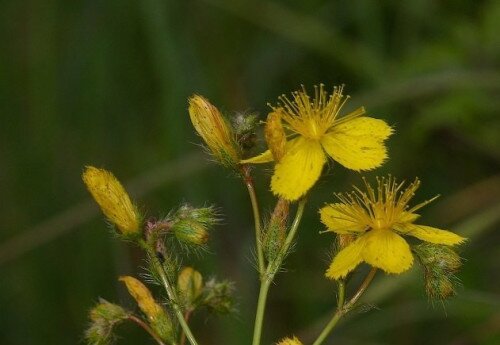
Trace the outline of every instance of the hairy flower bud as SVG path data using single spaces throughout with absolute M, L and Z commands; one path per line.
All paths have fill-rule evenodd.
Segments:
M 431 298 L 442 300 L 456 295 L 455 287 L 458 281 L 454 274 L 459 270 L 462 265 L 460 256 L 451 248 L 447 246 L 426 243 L 414 246 L 413 249 L 424 270 L 424 284 L 427 295 Z
M 194 208 L 189 205 L 182 205 L 176 212 L 173 217 L 171 230 L 178 240 L 187 244 L 198 246 L 204 245 L 208 241 L 210 228 L 218 222 L 216 209 L 212 207 Z
M 177 283 L 177 287 L 181 297 L 186 307 L 190 309 L 194 308 L 197 300 L 200 296 L 202 292 L 203 286 L 203 279 L 202 275 L 191 267 L 184 267 L 181 271 L 178 276 Z
M 206 244 L 209 238 L 209 234 L 206 226 L 202 223 L 197 222 L 191 219 L 183 219 L 185 220 L 180 220 L 174 223 L 174 225 L 172 228 L 174 234 L 178 240 L 187 244 L 198 245 L 202 245 Z
M 275 260 L 278 255 L 285 240 L 286 234 L 287 221 L 289 212 L 289 201 L 279 198 L 277 203 L 269 221 L 263 232 L 263 249 L 269 262 Z
M 82 176 L 83 180 L 92 196 L 100 207 L 105 216 L 118 228 L 123 235 L 134 236 L 138 235 L 140 231 L 141 216 L 137 209 L 131 201 L 127 193 L 121 184 L 112 173 L 106 170 L 88 166 L 85 170 Z
M 113 328 L 115 326 L 128 318 L 129 313 L 120 306 L 109 302 L 101 298 L 99 302 L 90 312 L 89 315 L 91 322 L 90 327 L 85 331 L 85 336 L 87 343 L 95 345 L 106 345 L 111 343 L 113 339 Z
M 234 303 L 232 294 L 234 289 L 233 285 L 230 281 L 225 281 L 219 282 L 211 278 L 206 284 L 204 288 L 204 292 L 203 299 L 200 304 L 208 308 L 209 311 L 220 314 L 226 314 L 234 310 Z
M 240 150 L 236 142 L 234 133 L 231 128 L 217 108 L 210 103 L 206 98 L 198 95 L 194 95 L 189 98 L 189 112 L 190 118 L 195 129 L 205 142 L 211 152 L 218 161 L 223 165 L 227 167 L 233 167 L 237 165 L 240 159 Z
M 114 322 L 122 320 L 128 317 L 128 312 L 120 306 L 109 302 L 101 298 L 99 302 L 94 308 L 92 308 L 89 314 L 91 321 L 105 320 L 110 322 Z
M 265 129 L 265 136 L 267 144 L 272 154 L 275 161 L 278 163 L 285 154 L 286 144 L 286 137 L 281 121 L 281 114 L 279 110 L 275 111 L 268 114 Z
M 255 114 L 242 112 L 238 112 L 232 119 L 232 125 L 235 132 L 236 139 L 240 147 L 245 150 L 248 150 L 255 146 L 256 140 L 256 135 L 255 131 L 257 126 L 258 120 L 258 116 Z
M 136 301 L 142 312 L 146 315 L 149 322 L 152 327 L 162 339 L 170 339 L 173 335 L 173 327 L 170 318 L 166 312 L 154 299 L 148 288 L 141 282 L 135 278 L 130 276 L 123 276 L 118 279 L 125 284 L 130 294 Z

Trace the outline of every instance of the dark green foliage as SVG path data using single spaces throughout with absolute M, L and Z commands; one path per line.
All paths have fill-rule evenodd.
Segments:
M 365 301 L 381 308 L 342 324 L 332 343 L 436 344 L 457 343 L 494 345 L 500 341 L 494 326 L 499 306 L 499 236 L 500 100 L 500 2 L 494 0 L 443 2 L 428 0 L 392 1 L 247 1 L 218 0 L 168 1 L 33 0 L 0 2 L 0 272 L 0 344 L 22 345 L 77 345 L 87 324 L 87 312 L 97 295 L 116 302 L 124 300 L 116 281 L 118 275 L 138 273 L 135 268 L 144 264 L 142 255 L 131 246 L 111 238 L 80 179 L 83 166 L 91 164 L 117 172 L 145 216 L 166 212 L 185 200 L 197 205 L 213 203 L 221 207 L 226 219 L 211 237 L 211 251 L 216 254 L 193 258 L 200 272 L 209 272 L 235 280 L 240 312 L 237 318 L 193 318 L 195 332 L 204 329 L 204 344 L 247 344 L 253 321 L 258 278 L 252 263 L 252 217 L 245 188 L 238 179 L 227 179 L 228 172 L 199 154 L 200 139 L 192 130 L 187 111 L 187 98 L 194 93 L 205 95 L 226 114 L 252 108 L 264 118 L 280 94 L 322 82 L 329 86 L 345 83 L 351 97 L 345 110 L 364 105 L 369 115 L 387 120 L 397 131 L 388 141 L 390 161 L 370 175 L 392 174 L 400 179 L 412 180 L 416 175 L 424 182 L 420 195 L 424 200 L 440 192 L 444 196 L 424 211 L 425 223 L 448 228 L 470 238 L 461 255 L 467 258 L 460 274 L 463 286 L 444 312 L 439 307 L 431 311 L 422 295 L 421 276 L 404 275 L 394 286 L 380 273 Z M 322 321 L 334 306 L 333 285 L 323 277 L 334 235 L 322 234 L 317 211 L 332 195 L 360 182 L 359 176 L 333 163 L 323 172 L 330 176 L 315 185 L 293 253 L 287 259 L 287 274 L 279 275 L 271 293 L 268 314 L 274 326 L 265 325 L 264 344 L 294 332 L 307 344 L 313 336 L 308 326 Z M 140 344 L 146 336 L 134 326 L 122 325 L 120 345 Z M 257 173 L 257 190 L 262 205 L 269 205 L 269 173 Z M 258 132 L 255 153 L 264 147 Z

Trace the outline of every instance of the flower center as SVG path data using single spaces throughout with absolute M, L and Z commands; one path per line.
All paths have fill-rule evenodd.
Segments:
M 304 136 L 308 137 L 312 139 L 319 140 L 324 134 L 324 128 L 319 124 L 315 118 L 309 118 L 307 122 L 306 130 L 304 134 Z

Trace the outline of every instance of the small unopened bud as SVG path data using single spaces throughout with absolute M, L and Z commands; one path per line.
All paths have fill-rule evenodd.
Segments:
M 113 339 L 113 328 L 115 326 L 128 318 L 129 313 L 119 306 L 111 303 L 103 299 L 100 299 L 99 303 L 90 311 L 89 316 L 91 320 L 91 324 L 84 334 L 88 344 L 102 345 L 106 345 L 111 343 Z
M 456 292 L 455 288 L 458 281 L 454 274 L 459 270 L 462 264 L 460 256 L 451 248 L 447 246 L 427 243 L 424 243 L 413 247 L 413 249 L 424 270 L 424 284 L 427 295 L 432 299 L 443 300 L 455 296 Z
M 197 300 L 200 296 L 202 292 L 203 286 L 203 280 L 202 275 L 191 267 L 184 267 L 179 274 L 177 282 L 177 287 L 181 297 L 186 307 L 192 309 L 196 304 Z
M 449 277 L 445 276 L 437 276 L 431 273 L 426 273 L 424 283 L 427 295 L 432 299 L 437 300 L 443 300 L 452 297 L 456 296 L 455 285 Z
M 263 248 L 268 261 L 270 262 L 276 259 L 280 252 L 282 246 L 285 240 L 286 234 L 287 221 L 289 212 L 289 202 L 283 199 L 279 199 L 269 221 L 263 233 Z
M 203 299 L 200 304 L 208 308 L 209 311 L 220 314 L 226 314 L 234 310 L 234 303 L 232 294 L 234 289 L 232 282 L 226 281 L 218 282 L 211 278 L 205 285 L 203 295 Z
M 444 274 L 449 274 L 457 272 L 462 265 L 461 257 L 449 246 L 440 245 L 428 243 L 424 243 L 414 246 L 414 251 L 422 265 L 433 271 L 438 271 Z
M 135 278 L 130 276 L 123 276 L 118 279 L 123 282 L 124 282 L 130 294 L 136 301 L 140 309 L 147 317 L 148 321 L 152 327 L 163 340 L 170 339 L 173 335 L 173 327 L 170 318 L 166 312 L 154 299 L 149 289 L 141 282 Z
M 194 208 L 188 205 L 183 205 L 176 212 L 173 217 L 171 230 L 178 240 L 187 244 L 198 245 L 204 245 L 208 240 L 211 227 L 218 222 L 217 213 L 214 207 Z
M 105 216 L 118 228 L 123 235 L 130 236 L 137 236 L 140 232 L 141 216 L 137 209 L 131 201 L 127 193 L 121 184 L 112 173 L 103 169 L 99 169 L 91 166 L 87 166 L 82 176 L 83 180 L 92 196 L 100 207 Z
M 227 167 L 233 167 L 237 165 L 240 159 L 240 150 L 236 142 L 234 134 L 231 127 L 226 121 L 218 109 L 214 106 L 204 97 L 197 95 L 193 95 L 189 100 L 189 112 L 190 118 L 195 129 L 202 138 L 215 158 L 223 165 Z
M 209 234 L 205 225 L 190 219 L 186 219 L 184 220 L 180 220 L 174 223 L 174 225 L 172 228 L 174 234 L 178 240 L 187 244 L 198 245 L 202 245 L 206 244 L 209 238 Z
M 175 214 L 175 218 L 182 219 L 190 219 L 200 223 L 208 225 L 212 225 L 216 224 L 219 220 L 218 215 L 216 208 L 211 206 L 207 207 L 195 208 L 187 204 L 184 204 L 179 208 Z
M 281 340 L 281 341 L 276 344 L 278 345 L 302 345 L 302 343 L 298 338 L 294 336 L 293 338 L 285 338 Z
M 255 131 L 257 126 L 258 121 L 258 116 L 255 114 L 239 112 L 232 118 L 232 123 L 235 133 L 237 141 L 242 149 L 248 150 L 255 146 L 256 140 L 256 135 Z
M 109 302 L 101 298 L 99 302 L 94 308 L 92 308 L 89 314 L 91 320 L 94 321 L 105 320 L 109 322 L 116 322 L 128 318 L 128 312 L 120 306 Z
M 275 161 L 278 163 L 285 154 L 286 144 L 286 137 L 281 121 L 281 114 L 278 109 L 278 111 L 274 111 L 268 114 L 265 129 L 265 136 L 267 144 L 272 154 Z

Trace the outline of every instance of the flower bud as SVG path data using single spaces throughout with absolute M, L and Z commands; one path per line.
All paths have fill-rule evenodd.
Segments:
M 286 137 L 281 121 L 281 114 L 279 110 L 269 113 L 268 115 L 265 127 L 265 136 L 268 147 L 272 154 L 275 161 L 278 163 L 285 154 L 286 144 Z
M 209 236 L 206 226 L 202 223 L 200 223 L 191 219 L 178 220 L 180 221 L 175 222 L 172 228 L 174 234 L 179 241 L 189 244 L 201 246 L 207 243 Z
M 148 288 L 141 282 L 135 278 L 130 276 L 123 276 L 118 279 L 125 284 L 130 294 L 136 301 L 140 309 L 147 317 L 148 321 L 152 327 L 163 340 L 170 339 L 173 335 L 173 327 L 170 318 L 166 312 L 154 299 Z
M 449 246 L 439 245 L 428 243 L 423 243 L 418 245 L 414 246 L 414 251 L 422 265 L 428 269 L 434 271 L 438 271 L 444 274 L 449 274 L 456 273 L 462 265 L 461 257 Z
M 214 207 L 193 208 L 189 205 L 182 205 L 176 212 L 173 217 L 171 230 L 177 238 L 180 241 L 188 244 L 200 246 L 205 244 L 208 240 L 211 227 L 218 222 L 217 213 Z
M 263 247 L 266 257 L 269 262 L 275 260 L 278 255 L 285 240 L 287 222 L 289 211 L 289 202 L 283 199 L 279 199 L 272 214 L 269 222 L 263 232 Z
M 210 226 L 215 224 L 219 221 L 217 212 L 215 208 L 211 206 L 199 208 L 195 208 L 187 204 L 184 204 L 179 208 L 175 214 L 175 218 L 182 219 L 190 219 L 203 224 Z
M 94 321 L 105 320 L 109 322 L 115 322 L 128 318 L 128 313 L 121 306 L 111 303 L 101 298 L 99 302 L 94 308 L 92 308 L 89 315 L 91 320 Z
M 258 116 L 255 114 L 251 114 L 240 112 L 233 117 L 232 121 L 232 125 L 235 132 L 236 139 L 242 149 L 248 150 L 255 146 L 256 140 L 256 135 L 255 131 L 257 126 L 258 120 Z
M 102 345 L 106 345 L 111 343 L 113 339 L 113 330 L 114 326 L 120 323 L 128 318 L 129 313 L 119 306 L 111 303 L 103 299 L 101 299 L 97 305 L 90 311 L 89 316 L 91 320 L 91 324 L 84 334 L 88 344 Z
M 237 165 L 240 159 L 240 150 L 235 139 L 235 135 L 230 127 L 217 108 L 211 104 L 208 100 L 201 96 L 197 95 L 193 95 L 189 100 L 189 114 L 193 125 L 198 133 L 203 139 L 214 157 L 223 165 L 227 167 L 233 167 Z
M 459 270 L 462 264 L 460 256 L 451 248 L 447 246 L 427 243 L 424 243 L 413 247 L 413 249 L 424 270 L 424 285 L 427 295 L 432 299 L 443 300 L 455 296 L 456 294 L 455 288 L 458 281 L 454 274 Z
M 141 217 L 137 209 L 130 200 L 129 196 L 121 184 L 112 173 L 103 169 L 99 169 L 91 166 L 87 166 L 82 176 L 83 180 L 92 196 L 100 207 L 105 216 L 118 228 L 123 235 L 135 236 L 140 233 L 140 229 Z
M 204 288 L 204 294 L 203 299 L 199 304 L 207 307 L 209 311 L 220 314 L 226 314 L 234 310 L 234 303 L 232 294 L 234 289 L 232 282 L 226 281 L 218 282 L 212 279 L 207 282 Z
M 277 345 L 302 345 L 302 343 L 298 338 L 294 336 L 293 338 L 285 338 L 280 341 Z
M 179 274 L 177 282 L 177 287 L 180 294 L 179 294 L 187 308 L 192 308 L 194 307 L 199 296 L 201 295 L 203 287 L 203 280 L 202 275 L 191 267 L 184 267 Z

